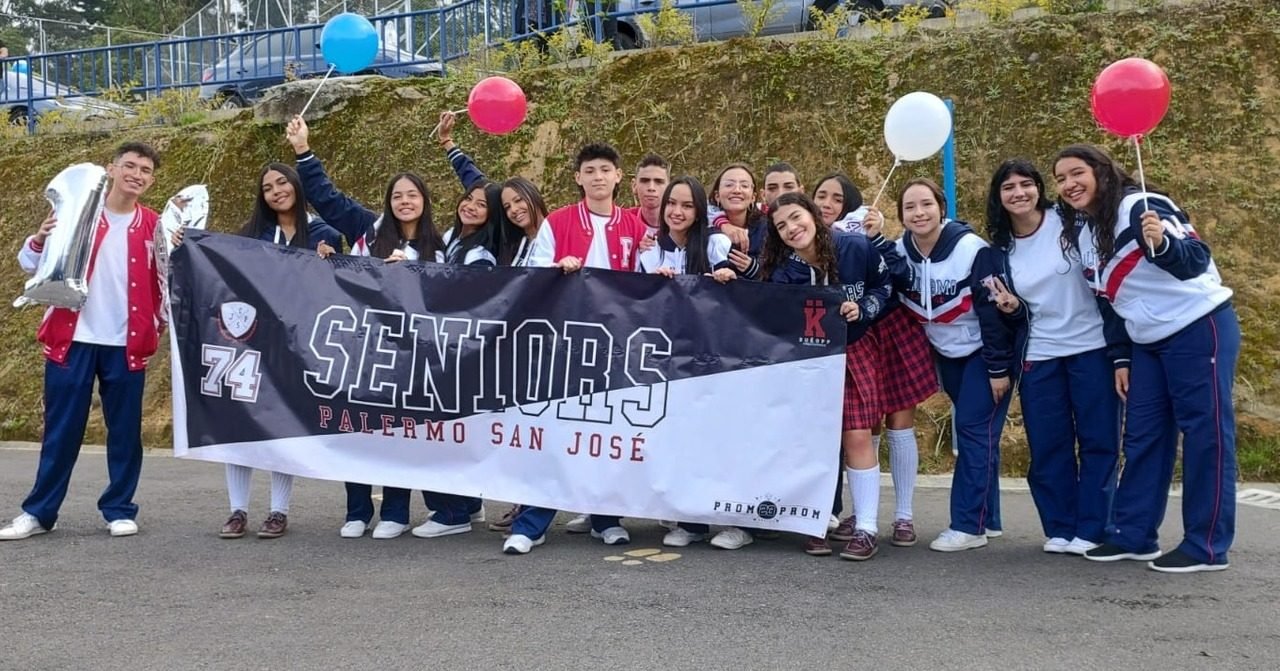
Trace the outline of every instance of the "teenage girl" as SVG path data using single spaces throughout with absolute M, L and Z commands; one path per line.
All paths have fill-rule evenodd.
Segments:
M 979 251 L 975 266 L 974 303 L 980 319 L 992 394 L 998 399 L 1018 388 L 1030 453 L 1028 482 L 1045 534 L 1044 552 L 1082 555 L 1103 542 L 1116 482 L 1120 435 L 1120 403 L 1113 386 L 1113 362 L 1106 349 L 1101 312 L 1082 274 L 1079 259 L 1062 253 L 1063 222 L 1045 194 L 1045 184 L 1039 171 L 1027 160 L 1005 161 L 992 176 L 987 201 L 987 230 L 992 246 Z
M 905 230 L 896 245 L 882 238 L 883 215 L 872 207 L 862 225 L 889 263 L 901 304 L 920 322 L 933 349 L 942 387 L 952 402 L 957 441 L 957 458 L 951 491 L 950 524 L 930 545 L 933 550 L 950 552 L 986 546 L 988 529 L 995 527 L 999 469 L 999 444 L 1010 396 L 994 399 L 981 353 L 982 341 L 977 314 L 973 311 L 971 277 L 975 256 L 988 245 L 965 223 L 943 218 L 946 202 L 941 189 L 933 180 L 919 178 L 910 180 L 898 198 L 898 214 Z
M 1104 297 L 1114 311 L 1104 309 L 1103 318 L 1115 326 L 1122 323 L 1133 348 L 1130 366 L 1115 369 L 1116 392 L 1127 401 L 1123 446 L 1125 462 L 1113 505 L 1113 526 L 1104 544 L 1085 553 L 1093 561 L 1150 560 L 1149 567 L 1162 572 L 1183 573 L 1226 569 L 1235 528 L 1235 427 L 1232 392 L 1240 342 L 1239 324 L 1230 300 L 1233 291 L 1223 285 L 1207 245 L 1198 236 L 1185 213 L 1164 194 L 1145 192 L 1107 153 L 1092 145 L 1072 145 L 1060 151 L 1053 168 L 1065 225 L 1062 241 L 1069 254 L 1077 256 L 1094 291 Z M 1180 433 L 1183 458 L 1183 540 L 1175 549 L 1161 556 L 1157 540 L 1178 450 Z M 1107 330 L 1110 343 L 1124 339 L 1116 327 Z

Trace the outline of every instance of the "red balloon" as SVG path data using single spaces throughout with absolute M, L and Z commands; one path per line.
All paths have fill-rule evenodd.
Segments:
M 1151 61 L 1140 58 L 1128 58 L 1114 63 L 1106 67 L 1095 80 L 1091 94 L 1091 105 L 1093 114 L 1098 123 L 1109 132 L 1122 137 L 1142 136 L 1156 128 L 1167 112 L 1171 96 L 1171 84 L 1164 70 Z
M 467 107 L 469 117 L 475 126 L 490 134 L 501 135 L 512 132 L 522 124 L 527 114 L 527 101 L 524 93 L 516 83 L 504 77 L 494 76 L 478 82 L 470 92 Z

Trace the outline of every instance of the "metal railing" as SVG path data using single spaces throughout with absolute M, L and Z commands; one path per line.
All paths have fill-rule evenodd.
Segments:
M 246 31 L 231 34 L 175 38 L 156 41 L 37 54 L 0 60 L 4 84 L 0 91 L 0 111 L 6 111 L 10 123 L 25 121 L 34 134 L 38 117 L 51 111 L 77 117 L 130 115 L 128 108 L 96 99 L 102 96 L 135 101 L 175 89 L 200 87 L 200 98 L 249 93 L 292 79 L 319 76 L 327 69 L 319 45 L 323 23 Z M 461 0 L 445 6 L 369 17 L 381 38 L 382 49 L 370 70 L 394 76 L 444 74 L 448 63 L 467 56 L 477 41 L 490 46 L 506 41 L 519 41 L 564 28 L 585 27 L 585 39 L 612 40 L 611 28 L 618 19 L 659 11 L 658 3 L 634 3 L 635 9 L 616 12 L 616 0 Z M 678 5 L 687 10 L 731 4 L 738 0 L 698 0 Z

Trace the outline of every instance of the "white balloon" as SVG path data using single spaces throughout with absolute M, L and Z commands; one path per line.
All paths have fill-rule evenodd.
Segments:
M 931 157 L 943 148 L 952 131 L 952 119 L 950 111 L 942 100 L 935 95 L 924 91 L 918 91 L 903 96 L 892 105 L 885 118 L 884 133 L 886 144 L 899 161 L 918 161 Z

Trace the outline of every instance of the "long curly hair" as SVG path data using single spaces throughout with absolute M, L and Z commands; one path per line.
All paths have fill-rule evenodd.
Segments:
M 800 192 L 790 192 L 781 195 L 775 200 L 770 209 L 766 237 L 761 255 L 761 279 L 768 281 L 774 272 L 786 264 L 793 250 L 786 244 L 778 230 L 776 219 L 779 212 L 786 206 L 795 205 L 804 208 L 813 219 L 815 227 L 815 244 L 818 264 L 814 267 L 819 273 L 818 281 L 829 283 L 840 281 L 833 233 L 830 227 L 823 224 L 820 210 L 808 196 Z
M 1096 214 L 1075 210 L 1059 196 L 1058 205 L 1064 223 L 1061 239 L 1063 250 L 1079 256 L 1079 248 L 1075 223 L 1081 219 L 1089 223 L 1094 244 L 1097 250 L 1099 267 L 1105 267 L 1115 254 L 1115 230 L 1119 207 L 1126 190 L 1139 188 L 1138 183 L 1103 150 L 1095 145 L 1085 144 L 1074 144 L 1061 149 L 1054 161 L 1055 176 L 1058 163 L 1067 158 L 1078 158 L 1091 168 L 1096 182 L 1096 190 L 1092 209 Z

